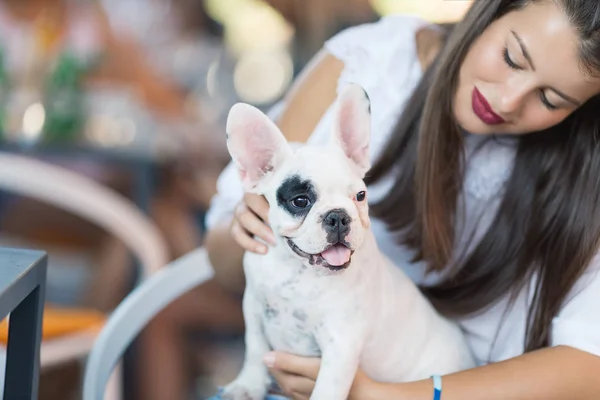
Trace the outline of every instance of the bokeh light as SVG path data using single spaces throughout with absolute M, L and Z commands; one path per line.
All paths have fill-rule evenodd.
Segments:
M 417 15 L 429 21 L 438 23 L 453 22 L 461 19 L 472 4 L 472 0 L 370 0 L 374 9 L 381 15 L 385 15 L 397 13 Z

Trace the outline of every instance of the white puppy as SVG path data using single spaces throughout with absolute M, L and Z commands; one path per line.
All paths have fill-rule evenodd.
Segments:
M 272 382 L 262 357 L 272 349 L 307 356 L 319 356 L 323 359 L 311 400 L 346 400 L 359 365 L 372 378 L 378 381 L 399 382 L 427 378 L 433 374 L 445 374 L 474 366 L 471 354 L 458 327 L 440 316 L 403 272 L 380 252 L 370 228 L 366 187 L 362 179 L 369 168 L 370 117 L 369 100 L 362 88 L 351 84 L 337 100 L 336 118 L 329 146 L 316 147 L 307 145 L 293 150 L 275 124 L 257 109 L 245 104 L 237 104 L 230 111 L 227 126 L 229 152 L 238 168 L 246 191 L 264 195 L 270 204 L 269 221 L 278 242 L 265 256 L 246 252 L 244 263 L 247 284 L 243 304 L 246 327 L 246 356 L 244 366 L 238 377 L 223 390 L 222 398 L 262 400 Z

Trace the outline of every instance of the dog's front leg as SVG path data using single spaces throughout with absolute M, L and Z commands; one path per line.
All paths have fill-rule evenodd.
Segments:
M 359 367 L 360 358 L 364 341 L 362 331 L 357 325 L 355 330 L 352 325 L 340 325 L 336 325 L 319 333 L 318 341 L 322 351 L 321 367 L 317 378 L 315 387 L 310 398 L 312 400 L 347 400 L 352 385 Z M 352 330 L 343 332 L 335 326 L 342 326 L 351 327 Z
M 262 325 L 262 309 L 260 304 L 248 288 L 244 294 L 243 305 L 243 309 L 246 327 L 245 340 L 246 351 L 244 364 L 238 376 L 233 382 L 226 386 L 221 396 L 223 400 L 263 400 L 271 383 L 271 379 L 267 368 L 263 362 L 263 357 L 270 349 L 263 332 Z

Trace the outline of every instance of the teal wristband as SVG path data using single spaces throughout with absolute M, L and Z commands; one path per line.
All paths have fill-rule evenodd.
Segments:
M 441 376 L 437 375 L 433 375 L 432 378 L 433 379 L 434 393 L 433 400 L 441 400 L 442 388 L 442 380 Z

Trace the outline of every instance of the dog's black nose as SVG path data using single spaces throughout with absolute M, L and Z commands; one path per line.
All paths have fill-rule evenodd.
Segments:
M 350 229 L 351 218 L 344 209 L 335 209 L 328 212 L 323 218 L 323 225 L 325 230 L 328 234 L 328 241 L 331 243 L 337 243 L 342 241 L 348 233 Z
M 343 210 L 331 210 L 325 215 L 324 219 L 325 225 L 333 229 L 338 229 L 342 228 L 350 223 L 350 218 L 347 213 Z

